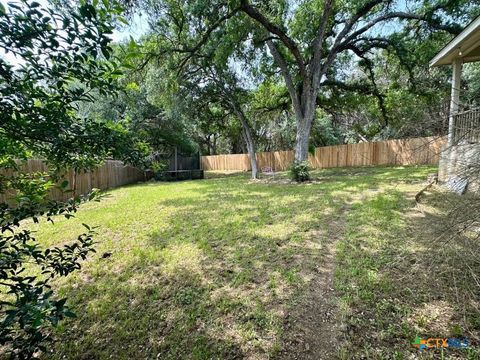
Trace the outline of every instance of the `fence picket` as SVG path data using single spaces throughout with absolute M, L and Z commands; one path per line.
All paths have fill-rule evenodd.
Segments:
M 97 188 L 104 190 L 136 182 L 145 180 L 145 175 L 143 171 L 134 167 L 124 165 L 122 161 L 108 160 L 92 172 L 79 172 L 76 176 L 76 195 L 89 193 L 93 188 Z M 42 160 L 36 159 L 29 159 L 26 163 L 20 165 L 20 172 L 28 173 L 41 172 L 45 172 L 49 169 Z M 65 193 L 56 188 L 50 189 L 50 199 L 57 200 L 65 200 L 72 196 L 72 192 Z M 71 189 L 74 175 L 72 170 L 68 170 L 61 178 L 60 183 L 66 179 L 69 183 L 67 189 Z M 5 194 L 0 194 L 0 202 L 11 202 L 11 199 L 14 194 L 10 191 Z M 10 176 L 14 173 L 10 170 L 4 170 L 0 172 L 6 176 Z
M 309 155 L 310 165 L 314 168 L 348 167 L 355 166 L 398 165 L 438 164 L 441 148 L 446 142 L 446 137 L 426 137 L 419 138 L 396 140 L 389 140 L 376 142 L 340 145 L 316 148 L 314 154 Z M 217 170 L 222 171 L 226 170 L 245 171 L 251 170 L 248 154 L 222 154 L 222 155 L 201 156 L 201 165 L 203 170 Z M 293 161 L 295 152 L 291 151 L 260 152 L 256 154 L 259 169 L 263 167 L 270 167 L 278 171 L 285 171 Z

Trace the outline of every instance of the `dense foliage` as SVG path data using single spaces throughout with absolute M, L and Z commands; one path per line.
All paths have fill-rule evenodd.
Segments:
M 252 1 L 244 0 L 146 1 L 124 1 L 134 9 L 140 8 L 150 19 L 150 32 L 142 42 L 143 66 L 150 63 L 154 68 L 162 60 L 162 80 L 189 77 L 209 63 L 234 73 L 251 95 L 247 105 L 252 131 L 258 150 L 296 149 L 299 159 L 304 161 L 311 146 L 399 137 L 434 135 L 444 133 L 450 75 L 448 69 L 430 70 L 427 63 L 435 53 L 480 11 L 473 0 L 452 1 L 446 0 L 405 2 L 388 0 L 328 1 Z M 202 136 L 197 141 L 206 145 L 205 152 L 247 151 L 240 128 L 224 121 L 213 117 L 208 126 L 197 127 Z M 188 93 L 188 85 L 166 87 L 170 93 Z M 405 105 L 398 106 L 400 99 Z M 193 90 L 189 96 L 196 97 Z
M 293 180 L 299 182 L 304 182 L 310 180 L 310 169 L 308 161 L 294 161 L 291 165 L 289 169 L 290 175 L 292 179 Z
M 173 111 L 166 106 L 161 91 L 162 86 L 152 72 L 146 69 L 142 72 L 130 71 L 126 73 L 118 80 L 118 84 L 122 91 L 114 95 L 99 95 L 93 103 L 83 103 L 79 110 L 80 114 L 91 120 L 103 122 L 115 119 L 117 123 L 121 122 L 128 130 L 149 145 L 152 152 L 152 158 L 159 159 L 169 157 L 176 146 L 179 151 L 187 154 L 199 152 L 196 144 L 192 122 L 190 122 L 187 114 Z M 117 45 L 114 49 L 115 53 L 122 63 L 131 62 L 131 57 L 127 56 Z M 129 51 L 135 55 L 136 49 L 134 44 Z M 129 45 L 126 45 L 127 50 Z
M 96 192 L 84 197 L 75 196 L 75 189 L 70 189 L 72 198 L 65 202 L 48 200 L 49 190 L 54 186 L 66 191 L 70 184 L 59 176 L 67 166 L 77 171 L 93 168 L 109 155 L 135 163 L 143 158 L 146 148 L 120 123 L 92 120 L 78 115 L 78 104 L 94 101 L 94 94 L 113 95 L 118 91 L 115 78 L 121 75 L 121 65 L 111 57 L 110 34 L 122 8 L 113 2 L 94 3 L 82 2 L 79 6 L 64 12 L 43 6 L 36 2 L 23 0 L 6 6 L 0 4 L 0 48 L 4 54 L 0 59 L 0 193 L 7 201 L 0 204 L 0 281 L 2 288 L 0 307 L 0 343 L 14 358 L 29 359 L 47 348 L 47 341 L 51 338 L 49 329 L 66 316 L 73 316 L 64 299 L 57 297 L 49 285 L 57 276 L 66 276 L 80 268 L 80 263 L 93 249 L 93 229 L 86 225 L 86 231 L 70 244 L 47 249 L 41 248 L 32 232 L 23 226 L 27 218 L 34 222 L 53 221 L 55 215 L 72 217 L 81 202 L 94 199 Z M 22 162 L 32 156 L 44 158 L 51 170 L 47 173 L 20 174 Z

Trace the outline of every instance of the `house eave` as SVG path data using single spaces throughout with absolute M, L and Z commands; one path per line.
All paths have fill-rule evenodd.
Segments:
M 447 44 L 430 62 L 431 67 L 435 66 L 448 65 L 459 59 L 461 59 L 463 63 L 476 61 L 480 60 L 480 16 L 473 21 L 458 35 Z

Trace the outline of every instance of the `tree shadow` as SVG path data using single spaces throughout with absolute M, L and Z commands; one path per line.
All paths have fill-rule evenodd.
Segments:
M 233 341 L 227 341 L 220 334 L 210 331 L 207 321 L 210 319 L 209 312 L 218 304 L 211 298 L 209 284 L 205 282 L 201 275 L 181 266 L 175 267 L 165 274 L 160 265 L 139 268 L 136 258 L 132 258 L 130 262 L 115 271 L 107 270 L 93 279 L 84 276 L 81 282 L 77 281 L 64 289 L 77 312 L 78 318 L 64 323 L 56 336 L 63 340 L 57 345 L 55 358 L 83 359 L 104 358 L 127 359 L 131 358 L 160 359 L 238 359 L 244 357 L 241 348 Z
M 417 172 L 409 179 L 409 169 L 367 170 L 349 170 L 337 170 L 330 179 L 328 172 L 322 173 L 323 180 L 317 183 L 282 186 L 250 182 L 247 175 L 181 183 L 151 183 L 130 187 L 130 191 L 142 191 L 143 187 L 160 187 L 165 195 L 152 201 L 151 210 L 141 219 L 124 228 L 132 233 L 108 259 L 98 260 L 77 276 L 68 280 L 61 290 L 70 300 L 79 315 L 77 319 L 66 322 L 58 332 L 58 358 L 125 358 L 204 359 L 267 358 L 281 349 L 286 316 L 292 307 L 297 306 L 299 297 L 316 274 L 323 258 L 323 248 L 329 236 L 328 229 L 343 207 L 356 197 L 355 192 L 371 191 L 374 196 L 400 177 L 412 182 L 424 177 Z M 147 226 L 153 218 L 162 224 L 137 243 L 133 226 Z
M 433 338 L 466 337 L 474 344 L 480 340 L 480 286 L 476 279 L 480 273 L 478 238 L 470 239 L 453 230 L 449 215 L 455 195 L 442 193 L 436 190 L 427 195 L 422 205 L 415 205 L 412 193 L 407 200 L 401 192 L 381 193 L 357 208 L 364 215 L 351 223 L 358 229 L 345 240 L 339 262 L 344 268 L 339 271 L 339 279 L 342 296 L 344 329 L 343 334 L 347 340 L 344 350 L 352 358 L 367 358 L 377 359 L 399 356 L 425 358 L 476 358 L 479 354 L 478 349 L 442 349 L 420 352 L 411 345 L 417 336 L 424 339 Z

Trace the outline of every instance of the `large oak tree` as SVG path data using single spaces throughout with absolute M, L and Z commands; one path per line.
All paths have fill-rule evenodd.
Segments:
M 202 0 L 190 1 L 170 0 L 141 2 L 152 18 L 153 31 L 162 45 L 157 52 L 149 53 L 150 58 L 175 51 L 179 71 L 190 61 L 199 56 L 224 56 L 227 51 L 229 62 L 243 63 L 253 73 L 259 74 L 266 69 L 280 72 L 288 92 L 296 121 L 296 135 L 295 158 L 300 161 L 307 160 L 309 137 L 317 106 L 323 106 L 319 101 L 319 94 L 329 89 L 338 79 L 337 75 L 342 67 L 343 75 L 353 73 L 355 62 L 344 62 L 345 54 L 352 56 L 360 63 L 368 63 L 368 55 L 378 49 L 390 49 L 394 52 L 398 39 L 393 36 L 408 27 L 412 31 L 440 31 L 456 34 L 460 29 L 457 23 L 461 23 L 466 11 L 475 6 L 472 1 L 439 0 L 431 1 L 358 0 L 354 1 L 324 0 L 287 1 L 283 0 L 258 1 L 244 0 Z M 236 52 L 240 46 L 251 55 L 238 58 Z M 265 57 L 272 59 L 265 67 Z

